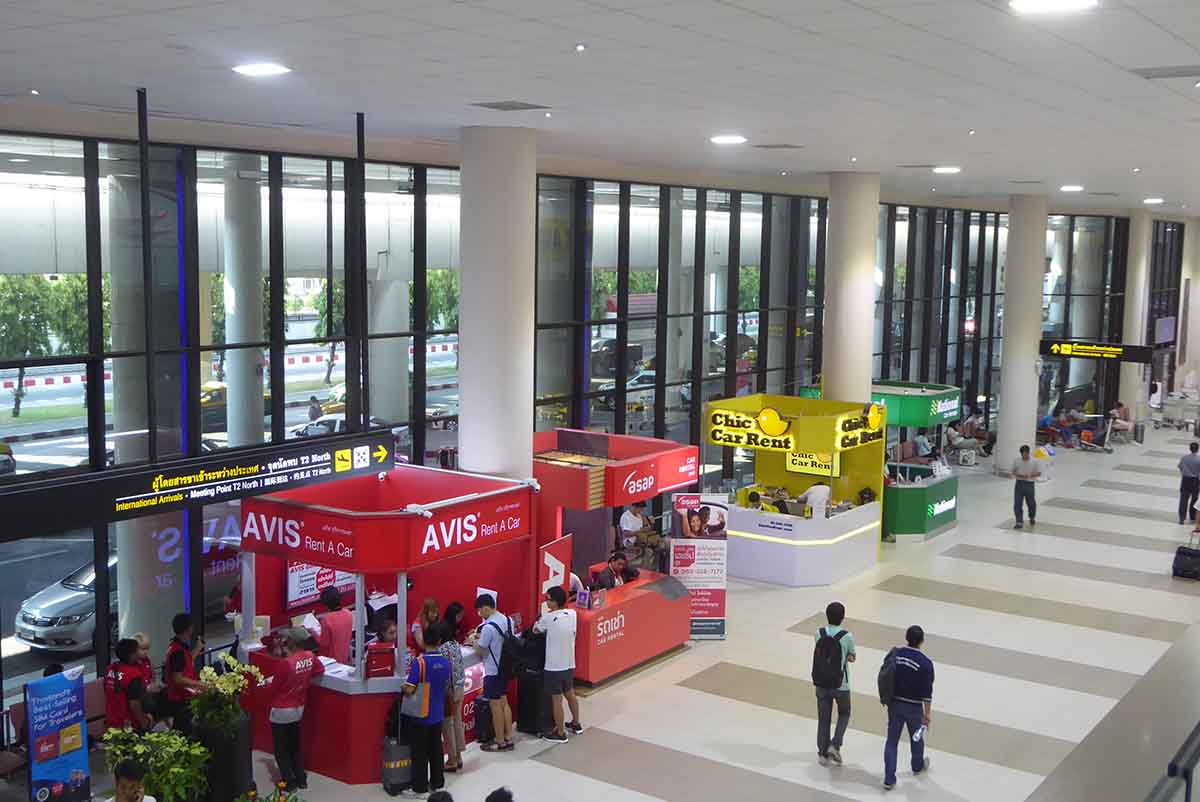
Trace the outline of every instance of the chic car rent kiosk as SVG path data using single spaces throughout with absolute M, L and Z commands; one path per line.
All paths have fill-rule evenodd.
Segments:
M 651 438 L 562 429 L 534 434 L 534 476 L 542 490 L 537 497 L 538 544 L 544 552 L 562 549 L 556 558 L 579 576 L 588 585 L 592 571 L 602 568 L 614 546 L 613 509 L 694 485 L 698 479 L 698 448 Z M 677 579 L 644 568 L 638 579 L 607 592 L 603 608 L 577 609 L 576 679 L 585 684 L 598 684 L 687 643 L 690 636 L 690 605 L 687 591 Z M 560 538 L 565 528 L 571 531 L 571 538 Z
M 878 556 L 884 457 L 885 409 L 871 404 L 758 394 L 710 402 L 705 420 L 709 444 L 753 451 L 755 463 L 755 484 L 737 491 L 737 504 L 729 506 L 727 523 L 728 575 L 790 586 L 828 585 L 874 566 Z M 830 486 L 831 496 L 827 509 L 812 509 L 797 499 L 816 482 Z M 749 493 L 758 492 L 766 509 L 749 508 Z
M 308 769 L 350 784 L 379 782 L 384 724 L 401 688 L 407 659 L 404 634 L 425 598 L 436 598 L 442 611 L 453 600 L 467 607 L 466 627 L 478 625 L 473 602 L 480 588 L 496 593 L 499 607 L 517 620 L 530 621 L 534 611 L 533 504 L 537 483 L 403 465 L 389 471 L 243 500 L 243 623 L 241 639 L 249 660 L 270 675 L 276 661 L 254 636 L 254 617 L 268 617 L 275 627 L 315 609 L 316 596 L 323 587 L 337 586 L 354 611 L 354 644 L 366 643 L 367 608 L 395 603 L 401 648 L 384 651 L 385 665 L 368 671 L 368 649 L 355 648 L 350 666 L 325 659 L 325 675 L 314 679 L 306 706 L 303 751 Z M 473 650 L 463 649 L 468 682 L 463 717 L 471 730 L 473 702 L 482 682 L 482 666 Z M 266 707 L 271 692 L 265 688 L 251 708 L 256 749 L 272 751 Z

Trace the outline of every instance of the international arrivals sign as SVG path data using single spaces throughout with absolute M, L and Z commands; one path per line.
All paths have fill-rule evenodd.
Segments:
M 1150 346 L 1113 343 L 1102 343 L 1087 341 L 1048 339 L 1043 339 L 1040 344 L 1040 355 L 1103 361 L 1149 364 L 1152 360 L 1153 350 Z

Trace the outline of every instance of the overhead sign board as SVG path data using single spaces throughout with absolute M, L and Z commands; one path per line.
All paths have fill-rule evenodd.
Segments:
M 709 412 L 708 421 L 709 443 L 716 445 L 776 452 L 790 452 L 796 450 L 796 439 L 790 432 L 790 423 L 775 410 L 770 408 L 762 409 L 756 416 L 740 411 L 713 407 Z
M 1149 364 L 1152 360 L 1153 350 L 1150 346 L 1115 343 L 1101 343 L 1086 341 L 1043 339 L 1040 345 L 1040 355 L 1118 362 L 1139 363 Z
M 840 451 L 821 453 L 809 451 L 798 451 L 788 453 L 784 468 L 790 472 L 828 477 L 837 477 L 841 476 L 840 463 Z

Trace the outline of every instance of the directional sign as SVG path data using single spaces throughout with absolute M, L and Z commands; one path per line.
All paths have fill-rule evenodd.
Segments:
M 1138 363 L 1151 363 L 1153 350 L 1150 346 L 1070 340 L 1052 340 L 1042 339 L 1039 352 L 1044 356 L 1054 356 L 1104 361 Z

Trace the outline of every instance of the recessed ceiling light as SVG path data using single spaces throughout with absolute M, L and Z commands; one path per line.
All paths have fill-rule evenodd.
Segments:
M 54 170 L 45 170 L 44 173 L 52 175 L 64 175 L 68 174 L 64 171 Z
M 936 193 L 937 192 L 937 188 L 932 186 L 931 191 L 932 192 Z
M 575 51 L 578 53 L 583 53 L 587 48 L 587 44 L 580 42 L 575 44 Z
M 788 171 L 784 170 L 779 172 L 781 176 L 786 176 L 788 175 Z
M 1144 199 L 1143 203 L 1147 205 L 1160 205 L 1165 202 L 1163 198 L 1159 197 L 1151 197 Z
M 548 111 L 544 113 L 545 118 L 550 118 L 552 117 L 552 113 L 549 111 Z
M 744 144 L 748 141 L 746 137 L 738 134 L 723 134 L 710 137 L 710 142 L 717 145 L 737 145 Z
M 36 96 L 40 95 L 40 91 L 36 89 L 30 89 L 29 92 L 30 95 Z
M 293 70 L 283 65 L 269 62 L 236 65 L 232 70 L 244 76 L 251 77 L 267 77 L 280 75 L 289 73 Z
M 1195 88 L 1200 88 L 1200 81 L 1197 81 L 1194 85 Z M 36 90 L 32 93 L 37 94 Z
M 1076 193 L 1084 191 L 1084 187 L 1080 185 L 1067 184 L 1060 187 L 1060 191 L 1066 193 Z
M 856 156 L 852 156 L 851 158 L 850 156 L 850 162 L 854 163 L 858 160 Z
M 967 132 L 969 136 L 973 136 L 977 133 L 975 129 L 971 129 Z
M 936 174 L 945 174 L 949 175 L 961 173 L 961 168 L 956 166 L 938 166 L 933 168 L 932 172 Z
M 1012 9 L 1018 13 L 1039 14 L 1049 14 L 1082 11 L 1098 7 L 1098 0 L 1010 0 L 1009 4 Z
M 25 163 L 29 162 L 29 159 L 25 158 L 10 158 L 7 160 L 11 163 Z
M 1140 167 L 1136 167 L 1134 168 L 1133 168 L 1132 172 L 1136 174 L 1141 172 L 1141 168 Z

